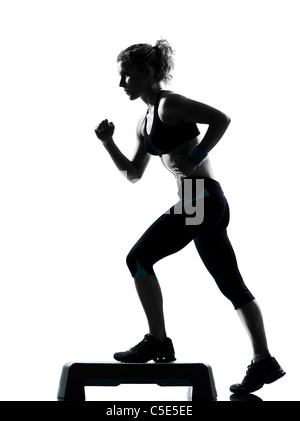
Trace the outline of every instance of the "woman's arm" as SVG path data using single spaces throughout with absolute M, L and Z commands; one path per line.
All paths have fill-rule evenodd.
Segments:
M 100 139 L 117 167 L 126 177 L 130 181 L 134 183 L 139 180 L 142 176 L 149 161 L 150 156 L 144 148 L 143 139 L 141 128 L 141 119 L 138 124 L 137 131 L 137 145 L 136 150 L 131 161 L 121 152 L 114 142 L 113 135 L 115 127 L 114 127 L 113 123 L 108 123 L 108 120 L 103 120 L 99 125 L 95 131 L 96 135 Z
M 167 123 L 171 119 L 176 119 L 177 122 L 192 122 L 202 124 L 206 124 L 209 126 L 205 135 L 201 143 L 201 147 L 206 153 L 210 152 L 222 137 L 230 123 L 230 118 L 219 110 L 202 103 L 198 102 L 177 94 L 172 94 L 161 100 L 161 119 Z

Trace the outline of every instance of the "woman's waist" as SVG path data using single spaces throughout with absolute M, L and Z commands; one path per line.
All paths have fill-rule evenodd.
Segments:
M 172 159 L 169 155 L 164 155 L 161 157 L 163 165 L 175 176 L 178 181 L 182 181 L 185 177 L 200 177 L 215 178 L 211 163 L 209 156 L 198 166 L 195 165 L 193 172 L 188 174 L 185 173 L 185 169 L 180 166 L 180 163 L 176 162 L 176 158 Z

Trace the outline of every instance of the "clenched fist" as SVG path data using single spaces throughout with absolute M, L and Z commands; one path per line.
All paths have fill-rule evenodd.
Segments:
M 98 138 L 103 142 L 105 142 L 111 139 L 113 135 L 115 128 L 114 124 L 106 119 L 102 121 L 95 130 L 95 132 Z

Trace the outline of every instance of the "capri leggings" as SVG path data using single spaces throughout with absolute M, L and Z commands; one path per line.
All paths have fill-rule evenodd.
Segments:
M 240 273 L 234 251 L 227 234 L 227 228 L 229 221 L 229 206 L 219 183 L 213 179 L 201 178 L 204 188 L 201 195 L 196 196 L 196 189 L 194 185 L 199 179 L 191 179 L 193 184 L 193 200 L 203 200 L 204 217 L 201 224 L 187 224 L 187 217 L 191 215 L 186 213 L 183 204 L 186 201 L 183 188 L 179 196 L 179 202 L 158 218 L 146 231 L 129 252 L 126 261 L 133 278 L 150 275 L 155 275 L 153 265 L 163 258 L 179 251 L 193 240 L 200 257 L 222 293 L 231 301 L 236 310 L 255 298 L 246 286 Z M 177 211 L 181 208 L 182 212 Z

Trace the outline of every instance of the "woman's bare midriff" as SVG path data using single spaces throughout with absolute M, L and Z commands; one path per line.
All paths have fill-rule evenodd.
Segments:
M 161 159 L 164 165 L 175 177 L 177 182 L 177 186 L 180 186 L 184 178 L 189 177 L 199 177 L 199 178 L 203 177 L 210 178 L 214 179 L 214 175 L 210 161 L 209 156 L 198 166 L 195 169 L 191 174 L 187 175 L 182 174 L 179 168 L 179 171 L 174 168 L 176 158 L 181 155 L 186 155 L 198 145 L 200 141 L 200 137 L 197 137 L 185 143 L 169 153 L 161 156 Z

